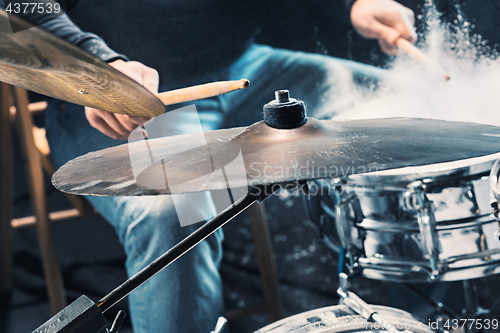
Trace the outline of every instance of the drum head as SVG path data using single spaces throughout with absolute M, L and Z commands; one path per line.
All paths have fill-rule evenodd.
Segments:
M 372 306 L 387 322 L 381 324 L 368 322 L 363 318 L 345 305 L 337 305 L 309 311 L 286 318 L 271 324 L 253 333 L 256 333 L 323 333 L 346 332 L 366 332 L 370 333 L 381 332 L 387 332 L 383 325 L 387 328 L 393 328 L 401 330 L 399 331 L 409 330 L 415 333 L 432 333 L 427 324 L 420 322 L 407 312 L 393 308 L 382 306 Z

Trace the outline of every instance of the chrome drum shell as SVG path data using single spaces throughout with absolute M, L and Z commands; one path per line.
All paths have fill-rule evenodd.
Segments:
M 361 272 L 364 276 L 373 279 L 400 282 L 456 281 L 482 277 L 500 272 L 500 245 L 494 233 L 498 230 L 497 222 L 491 213 L 490 184 L 489 177 L 494 161 L 499 156 L 496 154 L 482 158 L 428 166 L 362 174 L 332 181 L 316 181 L 311 185 L 313 194 L 307 200 L 307 207 L 312 220 L 318 225 L 321 239 L 334 250 L 342 249 L 346 255 L 346 264 L 351 273 Z M 314 186 L 322 190 L 314 195 Z

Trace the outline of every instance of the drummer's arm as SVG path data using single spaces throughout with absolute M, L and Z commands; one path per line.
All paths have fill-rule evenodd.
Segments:
M 40 27 L 56 35 L 70 43 L 82 48 L 96 57 L 108 63 L 120 59 L 127 61 L 129 59 L 124 55 L 120 54 L 109 48 L 102 38 L 92 33 L 84 32 L 76 25 L 71 20 L 67 15 L 63 15 L 50 20 L 40 25 Z
M 395 44 L 397 39 L 401 37 L 413 43 L 416 41 L 417 37 L 414 27 L 414 14 L 412 10 L 392 0 L 346 0 L 349 9 L 351 21 L 358 33 L 364 37 L 369 38 L 378 39 L 381 47 L 385 53 L 396 54 L 398 50 Z
M 128 61 L 127 57 L 112 50 L 106 44 L 100 37 L 92 33 L 84 32 L 69 19 L 66 14 L 55 19 L 49 21 L 41 25 L 42 28 L 57 35 L 67 41 L 84 49 L 98 58 L 109 63 L 109 65 L 135 80 L 153 93 L 158 93 L 159 76 L 157 71 L 138 62 L 134 61 Z M 87 119 L 92 126 L 101 132 L 115 139 L 119 139 L 126 140 L 133 129 L 150 119 L 150 118 L 131 116 L 111 113 L 93 108 L 86 107 L 85 112 Z

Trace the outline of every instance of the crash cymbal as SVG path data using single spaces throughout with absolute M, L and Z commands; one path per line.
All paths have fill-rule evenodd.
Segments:
M 90 153 L 72 160 L 59 169 L 53 177 L 53 185 L 61 191 L 75 194 L 115 196 L 183 193 L 241 187 L 260 184 L 279 183 L 341 177 L 359 173 L 442 163 L 435 168 L 442 168 L 455 161 L 489 156 L 500 151 L 500 127 L 471 123 L 409 118 L 400 118 L 342 121 L 321 121 L 307 117 L 307 122 L 297 128 L 279 129 L 268 126 L 263 120 L 251 126 L 207 132 L 203 135 L 191 134 L 139 141 Z
M 24 88 L 38 93 L 74 103 L 112 112 L 140 116 L 156 116 L 164 113 L 165 108 L 161 101 L 138 83 L 86 52 L 41 29 L 14 15 L 8 15 L 4 10 L 0 10 L 0 81 Z M 13 34 L 9 19 L 17 28 Z

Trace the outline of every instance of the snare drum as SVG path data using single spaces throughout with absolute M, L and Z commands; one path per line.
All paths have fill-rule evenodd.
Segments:
M 273 323 L 253 333 L 256 333 L 317 333 L 350 332 L 388 332 L 384 328 L 391 328 L 398 329 L 402 332 L 406 330 L 416 333 L 433 333 L 429 328 L 433 326 L 432 323 L 424 323 L 420 322 L 407 312 L 388 307 L 380 306 L 373 306 L 377 313 L 388 321 L 381 324 L 368 322 L 345 305 L 338 305 L 317 309 L 292 316 Z
M 499 154 L 448 163 L 353 175 L 342 180 L 328 181 L 317 181 L 310 185 L 318 185 L 306 201 L 311 218 L 319 227 L 321 239 L 336 251 L 343 249 L 346 255 L 346 264 L 351 273 L 360 272 L 367 278 L 399 282 L 455 281 L 477 278 L 500 272 L 500 249 L 495 234 L 498 228 L 496 220 L 491 213 L 489 175 L 495 160 Z
M 494 164 L 491 170 L 490 175 L 490 186 L 492 197 L 491 196 L 491 201 L 496 203 L 497 208 L 500 207 L 500 160 L 497 160 Z M 498 209 L 493 209 L 496 210 L 496 216 L 498 216 Z

